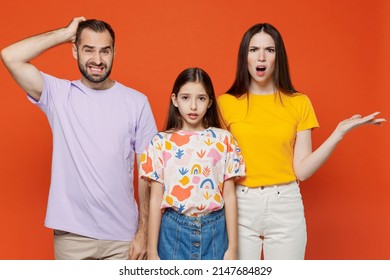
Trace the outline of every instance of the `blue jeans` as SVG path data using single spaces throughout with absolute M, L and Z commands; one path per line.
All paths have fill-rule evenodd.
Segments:
M 196 217 L 192 217 L 183 215 L 168 207 L 163 214 L 160 230 L 158 245 L 158 253 L 161 260 L 222 260 L 226 251 L 228 246 L 228 242 L 225 219 L 225 214 L 224 209 L 210 213 L 204 216 Z

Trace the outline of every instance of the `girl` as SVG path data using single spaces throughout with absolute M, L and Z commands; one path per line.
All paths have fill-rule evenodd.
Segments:
M 235 140 L 228 131 L 221 129 L 214 91 L 212 83 L 206 72 L 198 68 L 188 68 L 179 74 L 174 84 L 172 92 L 168 118 L 165 131 L 157 134 L 149 144 L 141 160 L 140 173 L 141 177 L 151 180 L 151 198 L 150 202 L 147 255 L 149 259 L 236 259 L 237 253 L 237 210 L 234 178 L 245 175 L 245 169 L 242 156 Z
M 353 128 L 366 124 L 381 124 L 386 119 L 376 119 L 378 112 L 365 117 L 357 115 L 341 122 L 332 134 L 316 151 L 312 152 L 311 132 L 318 124 L 313 108 L 307 96 L 298 92 L 293 86 L 290 78 L 286 53 L 281 35 L 273 25 L 265 23 L 252 26 L 244 35 L 239 50 L 236 78 L 231 88 L 219 98 L 219 104 L 224 121 L 240 145 L 247 167 L 246 177 L 239 181 L 237 188 L 238 209 L 239 259 L 260 259 L 263 253 L 264 259 L 304 259 L 306 240 L 306 226 L 301 196 L 297 180 L 306 180 L 325 162 L 344 135 Z

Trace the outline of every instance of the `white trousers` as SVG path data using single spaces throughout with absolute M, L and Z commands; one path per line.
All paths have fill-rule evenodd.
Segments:
M 244 260 L 257 260 L 262 258 L 262 254 L 265 260 L 304 260 L 307 237 L 303 203 L 298 183 L 294 182 L 282 185 L 251 188 L 237 184 L 236 189 L 238 204 L 238 258 Z

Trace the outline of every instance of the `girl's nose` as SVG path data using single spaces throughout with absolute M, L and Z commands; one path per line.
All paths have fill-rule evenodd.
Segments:
M 192 99 L 191 102 L 190 106 L 191 104 L 191 110 L 196 110 L 197 108 L 197 104 L 196 99 Z

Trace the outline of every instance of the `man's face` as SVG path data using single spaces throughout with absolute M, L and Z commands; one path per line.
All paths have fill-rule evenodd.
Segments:
M 73 50 L 74 57 L 78 59 L 78 65 L 79 69 L 82 74 L 82 80 L 84 84 L 91 88 L 98 89 L 105 89 L 111 86 L 111 81 L 109 77 L 112 68 L 115 51 L 110 33 L 107 30 L 103 32 L 96 32 L 86 27 L 82 32 L 80 36 L 80 42 L 78 46 L 74 45 Z

